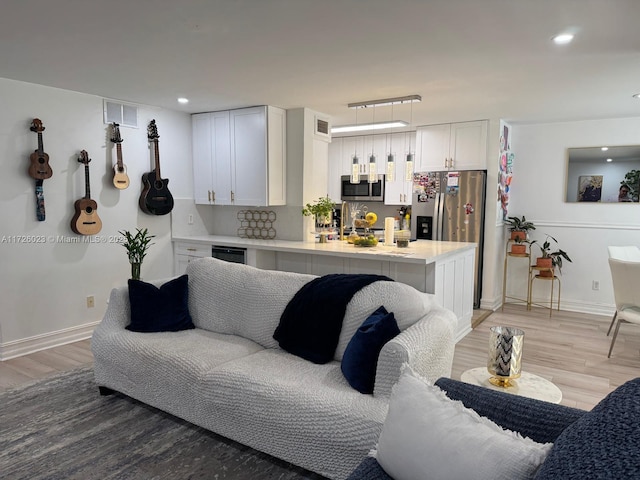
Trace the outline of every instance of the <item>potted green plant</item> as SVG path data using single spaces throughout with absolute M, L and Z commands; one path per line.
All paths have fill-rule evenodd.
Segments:
M 529 230 L 535 230 L 535 226 L 532 221 L 527 221 L 524 215 L 520 218 L 515 216 L 511 216 L 507 218 L 504 222 L 508 227 L 511 234 L 510 240 L 516 240 L 516 238 L 521 237 L 521 240 L 526 240 Z
M 541 244 L 536 240 L 530 241 L 530 245 L 535 245 L 541 250 L 541 256 L 536 259 L 536 266 L 546 268 L 557 267 L 558 272 L 561 274 L 561 269 L 563 265 L 563 259 L 569 262 L 573 262 L 565 251 L 557 247 L 555 251 L 552 251 L 552 245 L 551 240 L 557 246 L 557 240 L 553 237 L 547 234 L 545 241 Z M 540 271 L 540 276 L 553 276 L 553 271 Z
M 152 245 L 151 240 L 156 235 L 149 235 L 147 228 L 141 230 L 137 227 L 135 235 L 126 230 L 118 232 L 124 236 L 125 240 L 122 245 L 127 249 L 129 261 L 131 265 L 131 278 L 135 280 L 140 280 L 141 265 L 148 249 Z
M 314 204 L 308 203 L 302 210 L 302 215 L 307 216 L 314 215 L 316 227 L 323 228 L 331 226 L 332 217 L 334 208 L 334 202 L 327 196 L 325 197 L 320 197 Z

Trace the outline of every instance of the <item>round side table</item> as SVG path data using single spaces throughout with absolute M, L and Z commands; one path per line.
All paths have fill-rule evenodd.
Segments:
M 495 386 L 488 381 L 491 376 L 486 367 L 479 367 L 465 371 L 461 376 L 461 381 L 471 384 L 478 385 L 498 391 L 545 401 L 558 404 L 562 399 L 562 393 L 560 389 L 551 382 L 537 375 L 522 371 L 520 379 L 512 380 L 513 386 L 505 387 L 501 387 Z

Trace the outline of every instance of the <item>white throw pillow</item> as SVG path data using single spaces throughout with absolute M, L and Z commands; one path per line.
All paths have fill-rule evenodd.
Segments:
M 463 402 L 450 400 L 441 389 L 429 383 L 406 366 L 391 395 L 389 409 L 374 455 L 385 471 L 396 480 L 452 479 L 459 480 L 469 479 L 478 480 L 515 480 L 533 478 L 553 444 L 540 444 L 515 432 L 504 429 L 473 411 L 464 407 Z

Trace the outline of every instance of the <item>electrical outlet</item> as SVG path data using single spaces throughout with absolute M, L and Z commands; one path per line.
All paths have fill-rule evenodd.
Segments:
M 592 283 L 592 290 L 597 291 L 599 290 L 599 281 L 595 280 L 593 280 Z
M 94 308 L 95 306 L 95 300 L 93 295 L 89 295 L 91 296 L 87 296 L 86 301 L 87 308 Z
M 194 221 L 194 219 L 193 214 L 188 214 L 188 223 L 189 225 L 193 225 Z

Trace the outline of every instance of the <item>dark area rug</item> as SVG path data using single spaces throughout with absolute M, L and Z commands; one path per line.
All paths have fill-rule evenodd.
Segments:
M 281 480 L 300 479 L 319 480 L 323 477 L 251 449 L 120 394 L 100 397 L 91 368 L 82 368 L 0 394 L 0 478 L 6 480 L 79 479 L 130 479 L 140 480 L 173 479 L 185 480 L 190 479 L 277 479 Z

